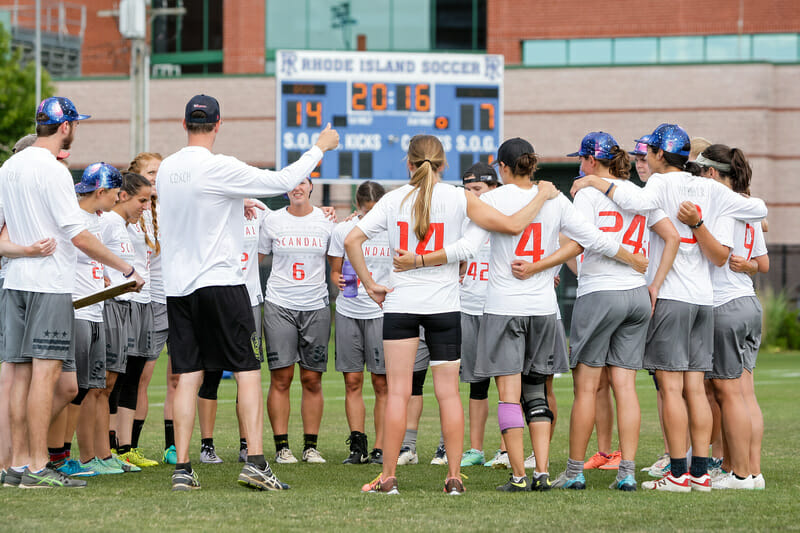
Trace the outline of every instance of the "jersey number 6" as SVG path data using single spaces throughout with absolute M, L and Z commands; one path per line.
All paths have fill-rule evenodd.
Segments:
M 303 280 L 305 277 L 305 273 L 303 269 L 304 263 L 298 263 L 293 263 L 292 267 L 292 271 L 293 279 L 298 280 Z

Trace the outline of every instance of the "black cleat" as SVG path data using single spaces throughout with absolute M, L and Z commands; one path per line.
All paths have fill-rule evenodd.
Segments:
M 519 482 L 515 482 L 513 478 L 513 473 L 509 477 L 509 481 L 505 484 L 497 487 L 497 491 L 510 492 L 526 492 L 531 490 L 531 483 L 528 477 L 524 476 Z
M 366 434 L 359 432 L 352 432 L 350 436 L 346 441 L 350 448 L 350 455 L 343 462 L 343 464 L 367 464 L 370 460 L 370 456 L 367 451 L 368 447 L 368 443 Z
M 383 456 L 382 449 L 374 448 L 369 455 L 369 464 L 383 464 Z

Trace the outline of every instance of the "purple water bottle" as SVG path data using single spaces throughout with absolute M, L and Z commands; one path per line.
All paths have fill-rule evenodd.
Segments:
M 345 282 L 345 286 L 343 290 L 343 297 L 352 298 L 358 296 L 358 278 L 354 269 L 349 261 L 345 259 L 342 266 L 342 276 Z

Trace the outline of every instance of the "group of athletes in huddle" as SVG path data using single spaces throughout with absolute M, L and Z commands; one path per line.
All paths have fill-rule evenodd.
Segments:
M 760 467 L 761 418 L 751 378 L 760 337 L 761 313 L 750 276 L 769 267 L 760 222 L 767 214 L 763 201 L 748 197 L 751 169 L 740 150 L 709 144 L 690 162 L 690 139 L 678 125 L 663 124 L 637 141 L 633 152 L 644 189 L 629 183 L 630 157 L 607 132 L 591 132 L 577 150 L 582 176 L 573 185 L 574 205 L 549 182 L 533 180 L 538 159 L 531 144 L 520 137 L 505 141 L 498 150 L 496 169 L 478 162 L 463 175 L 463 190 L 440 182 L 447 161 L 440 141 L 430 134 L 412 137 L 408 151 L 409 183 L 387 193 L 379 183 L 366 181 L 356 189 L 356 214 L 338 225 L 331 209 L 312 206 L 310 172 L 339 141 L 330 126 L 298 161 L 278 172 L 261 170 L 211 151 L 221 124 L 218 101 L 198 94 L 185 107 L 188 146 L 164 160 L 156 153 L 139 154 L 124 173 L 102 162 L 88 166 L 75 186 L 57 156 L 69 147 L 81 116 L 67 98 L 48 98 L 38 107 L 32 147 L 19 146 L 0 171 L 5 283 L 0 304 L 4 332 L 0 381 L 0 460 L 4 485 L 25 488 L 86 486 L 82 477 L 129 472 L 158 463 L 143 456 L 138 441 L 147 413 L 147 385 L 165 343 L 169 353 L 163 462 L 174 464 L 172 490 L 200 489 L 188 452 L 197 407 L 200 417 L 202 463 L 220 463 L 213 441 L 217 389 L 224 369 L 235 372 L 242 485 L 262 490 L 288 490 L 272 471 L 262 452 L 263 405 L 259 371 L 265 355 L 271 378 L 266 403 L 279 464 L 298 462 L 289 445 L 290 389 L 298 363 L 302 388 L 303 462 L 325 463 L 318 445 L 331 324 L 326 269 L 334 283 L 344 288 L 343 268 L 352 266 L 359 278 L 358 296 L 336 298 L 336 370 L 344 374 L 350 453 L 345 464 L 381 463 L 382 473 L 361 491 L 397 494 L 396 465 L 418 462 L 415 445 L 425 374 L 430 366 L 441 418 L 441 443 L 433 462 L 449 465 L 443 490 L 450 495 L 465 492 L 459 468 L 483 463 L 512 469 L 503 491 L 585 489 L 584 459 L 596 420 L 601 450 L 586 465 L 619 469 L 612 489 L 636 490 L 634 471 L 641 419 L 634 377 L 642 367 L 654 373 L 667 455 L 649 470 L 660 478 L 642 484 L 643 488 L 683 492 L 721 488 L 764 488 Z M 572 368 L 574 381 L 567 469 L 552 482 L 548 473 L 550 444 L 557 414 L 551 379 Z M 569 352 L 555 294 L 560 266 L 577 258 L 578 284 Z M 483 450 L 490 378 L 496 381 L 501 448 L 487 463 Z M 72 301 L 132 279 L 137 290 L 72 312 Z M 602 450 L 609 404 L 609 385 L 616 400 L 620 451 Z M 362 390 L 365 365 L 375 393 L 373 449 L 368 446 Z M 458 380 L 469 383 L 469 450 L 463 453 L 464 418 Z M 288 193 L 289 206 L 273 212 L 253 198 Z M 708 450 L 716 426 L 724 461 L 709 465 Z M 258 262 L 271 253 L 271 273 L 263 293 Z M 534 453 L 526 460 L 522 434 L 528 426 Z M 70 457 L 70 446 L 77 429 L 80 462 Z

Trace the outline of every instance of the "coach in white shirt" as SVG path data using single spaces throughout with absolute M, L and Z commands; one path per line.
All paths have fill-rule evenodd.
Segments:
M 5 282 L 4 362 L 13 366 L 14 373 L 11 399 L 12 465 L 6 476 L 5 483 L 26 488 L 84 486 L 85 482 L 69 478 L 47 467 L 48 452 L 46 443 L 55 386 L 64 365 L 74 361 L 72 296 L 77 258 L 76 247 L 90 257 L 136 281 L 139 290 L 144 282 L 129 264 L 117 257 L 87 230 L 75 193 L 70 172 L 55 159 L 60 150 L 69 148 L 79 121 L 90 117 L 79 114 L 70 100 L 61 96 L 43 100 L 36 111 L 37 139 L 32 146 L 12 156 L 0 170 L 0 226 L 5 219 L 11 241 L 25 246 L 53 235 L 58 243 L 55 253 L 49 257 L 19 258 L 10 262 Z
M 262 445 L 263 411 L 260 367 L 254 321 L 240 259 L 244 244 L 244 198 L 280 195 L 292 190 L 318 165 L 324 152 L 338 147 L 339 134 L 328 125 L 319 135 L 317 143 L 296 162 L 278 172 L 254 168 L 232 157 L 212 153 L 213 144 L 221 127 L 219 105 L 215 98 L 198 94 L 187 103 L 184 123 L 189 145 L 162 161 L 156 182 L 161 208 L 163 274 L 167 298 L 169 330 L 169 349 L 173 372 L 180 375 L 174 402 L 174 410 L 177 462 L 172 478 L 173 490 L 199 489 L 199 481 L 189 462 L 188 451 L 194 422 L 196 398 L 205 370 L 231 370 L 237 379 L 241 413 L 248 439 L 248 458 L 238 478 L 240 484 L 262 490 L 282 490 L 290 488 L 277 479 L 264 459 Z

